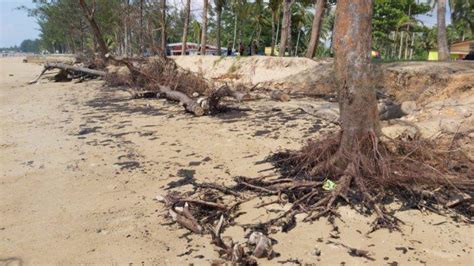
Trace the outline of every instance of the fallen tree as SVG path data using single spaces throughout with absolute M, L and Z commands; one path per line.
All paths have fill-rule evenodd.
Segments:
M 75 78 L 88 76 L 92 78 L 99 77 L 104 77 L 106 76 L 106 72 L 104 71 L 93 69 L 77 66 L 67 64 L 63 63 L 54 63 L 46 62 L 43 69 L 39 76 L 35 79 L 29 82 L 28 83 L 28 84 L 32 84 L 37 83 L 42 76 L 48 71 L 55 69 L 60 69 L 64 73 L 72 75 L 74 79 Z
M 290 96 L 286 93 L 282 91 L 278 90 L 275 90 L 270 93 L 271 100 L 272 99 L 279 101 L 285 102 L 290 101 Z
M 174 60 L 164 57 L 160 57 L 145 61 L 138 62 L 136 65 L 128 59 L 121 59 L 108 55 L 109 59 L 128 68 L 130 75 L 123 83 L 133 88 L 144 88 L 147 93 L 151 93 L 156 92 L 157 96 L 163 97 L 169 100 L 178 102 L 184 106 L 185 110 L 197 116 L 201 116 L 205 114 L 214 114 L 220 112 L 222 109 L 220 105 L 221 101 L 224 97 L 234 98 L 238 102 L 251 99 L 247 93 L 239 92 L 232 90 L 228 84 L 215 88 L 203 77 L 177 66 Z M 111 84 L 115 84 L 116 75 L 108 78 Z M 192 95 L 202 95 L 197 99 Z
M 42 76 L 48 71 L 55 69 L 61 70 L 56 76 L 56 80 L 67 81 L 76 78 L 104 78 L 109 85 L 114 86 L 127 86 L 132 89 L 134 98 L 142 97 L 146 98 L 161 97 L 169 100 L 178 102 L 184 107 L 186 111 L 197 116 L 201 116 L 207 114 L 215 114 L 222 111 L 220 104 L 222 99 L 226 97 L 233 98 L 239 102 L 250 99 L 249 94 L 232 90 L 228 84 L 226 84 L 214 89 L 210 83 L 201 76 L 178 67 L 172 59 L 160 57 L 149 60 L 141 59 L 120 59 L 107 54 L 106 58 L 118 65 L 123 65 L 129 70 L 130 75 L 126 77 L 122 77 L 115 73 L 73 65 L 62 63 L 46 63 L 43 70 L 37 78 L 27 84 L 32 84 L 37 83 Z
M 164 86 L 158 85 L 159 90 L 159 94 L 165 97 L 166 99 L 174 101 L 178 101 L 188 112 L 192 113 L 196 116 L 201 116 L 205 114 L 205 110 L 203 108 L 196 100 L 192 99 L 185 94 L 181 92 L 173 90 L 171 90 L 168 86 Z

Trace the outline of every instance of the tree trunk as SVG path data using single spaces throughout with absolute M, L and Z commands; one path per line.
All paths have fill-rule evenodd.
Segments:
M 201 47 L 201 55 L 206 55 L 207 36 L 207 32 L 208 16 L 208 0 L 204 0 L 203 7 L 203 24 L 202 28 Z
M 404 60 L 407 60 L 408 59 L 408 55 L 409 43 L 410 39 L 409 26 L 407 28 L 407 35 L 405 41 L 405 47 L 404 56 Z
M 297 40 L 295 49 L 294 56 L 298 56 L 298 51 L 300 39 L 301 31 L 300 27 L 298 26 L 297 30 L 298 30 Z
M 204 115 L 204 111 L 200 105 L 196 101 L 189 97 L 185 94 L 181 92 L 174 90 L 167 86 L 158 85 L 159 87 L 159 92 L 164 95 L 166 99 L 174 101 L 178 101 L 185 109 L 187 111 L 194 114 L 196 116 L 200 116 Z
M 371 72 L 371 47 L 372 43 L 371 24 L 373 9 L 373 0 L 342 0 L 337 3 L 334 45 L 335 53 L 335 74 L 337 85 L 340 113 L 340 119 L 342 131 L 342 135 L 339 152 L 343 155 L 354 155 L 357 151 L 359 142 L 365 139 L 372 134 L 377 134 L 379 129 L 376 92 L 372 83 Z
M 217 51 L 217 55 L 221 56 L 221 17 L 222 7 L 219 7 L 216 11 L 216 20 L 217 26 L 216 33 Z
M 410 24 L 408 24 L 407 27 L 407 36 L 405 42 L 405 50 L 404 59 L 407 60 L 408 58 L 408 50 L 410 34 Z M 409 5 L 408 16 L 411 20 L 411 5 Z
M 277 14 L 277 20 L 276 18 L 277 25 L 275 41 L 276 42 L 275 45 L 278 46 L 279 46 L 279 41 L 278 43 L 279 37 L 280 33 L 281 35 L 280 26 L 280 9 L 279 7 Z
M 283 14 L 281 32 L 281 38 L 280 43 L 279 56 L 281 57 L 285 56 L 285 53 L 287 46 L 288 39 L 291 34 L 290 33 L 291 13 L 291 6 L 293 2 L 292 0 L 283 0 Z
M 291 52 L 293 49 L 293 44 L 294 46 L 292 39 L 292 17 L 291 6 L 294 2 L 296 0 L 293 0 L 291 3 L 289 10 L 288 24 L 287 37 L 288 38 L 287 41 L 286 48 L 288 51 L 289 56 L 291 56 Z
M 256 34 L 255 43 L 256 44 L 255 51 L 256 49 L 255 54 L 258 54 L 258 47 L 260 47 L 261 34 L 261 30 L 262 30 L 260 25 L 259 24 L 257 30 Z
M 128 16 L 129 4 L 129 0 L 125 0 L 127 1 L 124 1 L 124 9 L 125 13 L 123 17 L 122 16 L 123 30 L 123 49 L 122 53 L 126 56 L 128 56 L 129 47 L 128 34 Z
M 400 61 L 402 57 L 403 45 L 404 33 L 405 32 L 401 31 L 400 36 L 400 44 L 398 58 Z
M 271 33 L 272 34 L 271 37 L 272 37 L 271 42 L 271 51 L 270 55 L 273 56 L 274 56 L 275 45 L 276 41 L 276 26 L 275 24 L 276 14 L 275 14 L 276 12 L 272 10 L 271 15 L 272 22 L 271 25 L 272 26 Z
M 140 26 L 139 33 L 139 49 L 140 55 L 143 55 L 144 53 L 144 29 L 143 31 L 144 25 L 144 18 L 143 20 L 144 15 L 143 8 L 143 4 L 144 0 L 140 0 L 139 11 L 140 9 L 140 17 L 139 22 Z
M 315 12 L 312 25 L 312 29 L 311 36 L 306 55 L 306 57 L 311 58 L 313 58 L 315 54 L 319 41 L 320 30 L 324 14 L 326 0 L 316 0 L 314 6 L 315 4 Z
M 129 51 L 128 44 L 128 30 L 127 23 L 124 23 L 123 41 L 123 54 L 126 56 L 128 56 L 128 49 Z
M 166 11 L 166 0 L 161 0 L 161 9 L 162 13 L 161 18 L 161 49 L 164 56 L 168 55 L 167 54 L 167 38 Z
M 232 50 L 235 51 L 236 49 L 237 33 L 237 12 L 238 11 L 234 10 L 235 14 L 234 15 L 234 24 L 233 39 Z
M 438 32 L 437 36 L 438 54 L 438 60 L 441 61 L 447 61 L 449 58 L 449 52 L 447 40 L 446 27 L 446 23 L 445 19 L 446 13 L 446 0 L 438 0 L 437 3 L 437 26 Z
M 413 54 L 415 42 L 415 36 L 416 38 L 415 32 L 412 33 L 410 49 L 409 59 L 412 60 L 413 58 Z
M 182 44 L 182 48 L 181 55 L 185 55 L 187 47 L 186 48 L 187 43 L 187 39 L 189 23 L 190 16 L 191 0 L 186 0 L 185 15 L 184 27 L 183 31 Z
M 104 60 L 106 57 L 105 55 L 109 52 L 106 44 L 100 29 L 94 17 L 95 11 L 95 1 L 92 9 L 88 7 L 84 0 L 79 0 L 79 3 L 87 20 L 88 20 L 92 29 L 96 40 L 99 46 L 100 55 Z
M 85 37 L 83 24 L 83 20 L 81 18 L 80 21 L 80 31 L 81 47 L 81 53 L 85 53 Z

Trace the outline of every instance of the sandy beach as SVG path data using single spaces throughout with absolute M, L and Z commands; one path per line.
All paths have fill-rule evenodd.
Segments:
M 337 128 L 334 124 L 307 114 L 297 108 L 298 104 L 320 100 L 301 98 L 286 102 L 253 101 L 239 106 L 240 110 L 235 110 L 210 117 L 194 117 L 182 111 L 181 107 L 160 99 L 131 99 L 129 92 L 104 86 L 104 81 L 56 83 L 43 79 L 39 84 L 26 85 L 41 72 L 41 64 L 22 63 L 22 57 L 0 58 L 0 265 L 78 265 L 210 265 L 218 256 L 210 242 L 210 236 L 190 235 L 166 217 L 167 209 L 154 198 L 173 190 L 191 190 L 190 180 L 228 184 L 236 176 L 256 177 L 269 174 L 270 164 L 260 162 L 272 153 L 284 149 L 300 148 L 305 141 Z M 444 216 L 412 210 L 396 213 L 404 223 L 401 232 L 378 231 L 366 236 L 374 217 L 365 217 L 345 206 L 336 220 L 340 233 L 334 236 L 330 223 L 324 218 L 312 223 L 299 222 L 295 229 L 287 233 L 280 232 L 271 236 L 277 241 L 273 249 L 282 255 L 271 260 L 259 259 L 261 265 L 312 263 L 320 265 L 470 265 L 473 261 L 473 227 Z M 275 204 L 258 209 L 254 207 L 262 200 L 255 199 L 241 207 L 245 213 L 235 221 L 241 224 L 265 220 L 275 213 L 270 210 L 286 208 Z M 246 234 L 239 225 L 226 230 L 224 234 L 243 242 Z M 343 245 L 370 251 L 370 259 L 351 256 Z

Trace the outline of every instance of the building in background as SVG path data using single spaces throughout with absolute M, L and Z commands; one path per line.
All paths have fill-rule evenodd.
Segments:
M 474 40 L 469 40 L 467 41 L 461 42 L 453 44 L 450 47 L 450 58 L 453 60 L 460 60 L 464 59 L 466 55 L 467 55 L 472 51 L 474 51 Z M 430 51 L 428 56 L 428 60 L 433 61 L 439 60 L 438 59 L 438 54 L 437 50 L 433 50 L 431 51 Z
M 182 49 L 183 44 L 180 42 L 178 43 L 171 43 L 167 45 L 167 46 L 169 50 L 169 55 L 173 56 L 176 55 L 181 55 Z M 199 55 L 200 53 L 199 44 L 190 42 L 186 42 L 186 54 L 189 55 Z M 217 51 L 218 51 L 217 47 L 210 45 L 206 45 L 206 55 L 217 55 Z M 225 48 L 221 48 L 221 52 L 222 56 L 227 54 L 227 49 Z

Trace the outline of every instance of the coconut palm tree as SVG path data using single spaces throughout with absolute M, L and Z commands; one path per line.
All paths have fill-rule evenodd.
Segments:
M 436 7 L 437 15 L 437 35 L 438 57 L 438 61 L 445 61 L 449 59 L 449 51 L 447 39 L 446 26 L 446 10 L 447 0 L 430 0 L 434 7 Z
M 285 54 L 288 42 L 291 35 L 291 6 L 293 5 L 294 1 L 295 0 L 283 0 L 283 17 L 282 21 L 281 38 L 280 43 L 279 56 L 281 57 L 285 56 Z
M 268 7 L 270 9 L 271 15 L 272 36 L 271 45 L 271 56 L 274 56 L 275 47 L 277 38 L 278 38 L 276 30 L 276 24 L 280 25 L 279 24 L 279 16 L 281 4 L 281 0 L 269 0 Z
M 234 18 L 234 24 L 233 41 L 233 45 L 232 49 L 235 49 L 237 44 L 238 43 L 242 41 L 242 30 L 244 22 L 248 17 L 250 17 L 252 6 L 246 1 L 248 0 L 232 0 L 231 3 L 232 10 Z
M 314 15 L 310 13 L 308 8 L 312 2 L 304 1 L 298 1 L 293 9 L 295 11 L 292 16 L 292 24 L 296 25 L 297 38 L 296 39 L 296 45 L 294 51 L 294 56 L 298 56 L 302 37 L 301 35 L 306 36 L 308 32 L 309 26 L 313 20 Z
M 446 1 L 448 0 L 437 0 L 437 25 L 438 33 L 437 37 L 438 51 L 438 60 L 443 61 L 445 61 L 449 59 L 449 51 L 447 39 L 446 26 Z
M 199 44 L 200 42 L 201 44 L 201 39 L 202 35 L 201 30 L 202 32 L 201 25 L 197 20 L 193 20 L 192 24 L 193 38 L 194 41 Z
M 188 31 L 190 16 L 191 0 L 186 0 L 185 14 L 185 18 L 183 28 L 182 47 L 181 55 L 185 55 L 186 54 Z
M 165 57 L 167 53 L 167 51 L 166 53 L 167 47 L 167 36 L 166 17 L 166 0 L 161 0 L 161 13 L 162 11 L 161 18 L 161 47 L 162 53 Z
M 203 14 L 202 31 L 200 47 L 201 49 L 201 55 L 206 55 L 207 36 L 207 32 L 208 16 L 208 0 L 204 0 L 203 3 Z
M 471 35 L 474 35 L 474 0 L 452 0 L 449 1 L 451 12 L 451 16 L 453 24 L 455 24 L 456 28 L 462 29 L 462 34 L 466 35 L 469 30 Z
M 315 0 L 314 2 L 315 12 L 312 25 L 311 39 L 308 45 L 308 49 L 306 55 L 306 57 L 311 58 L 313 58 L 319 42 L 319 38 L 321 26 L 323 19 L 325 9 L 326 5 L 326 0 Z
M 226 4 L 226 0 L 214 0 L 215 5 L 216 19 L 216 28 L 217 26 L 216 32 L 217 52 L 217 53 L 220 57 L 221 53 L 221 16 L 223 8 Z

